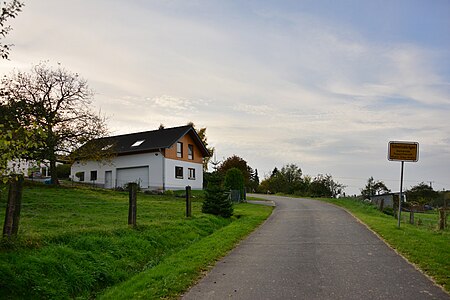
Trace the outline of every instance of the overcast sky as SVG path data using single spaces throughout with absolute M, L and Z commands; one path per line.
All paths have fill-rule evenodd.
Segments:
M 85 78 L 96 93 L 93 109 L 100 110 L 110 118 L 108 122 L 112 135 L 156 129 L 161 122 L 167 127 L 184 125 L 191 120 L 199 127 L 207 127 L 208 144 L 215 147 L 218 161 L 235 154 L 245 159 L 253 169 L 257 168 L 261 178 L 288 163 L 296 163 L 308 176 L 326 172 L 345 185 L 348 194 L 358 193 L 370 176 L 383 181 L 394 191 L 399 191 L 400 163 L 387 161 L 387 146 L 389 141 L 415 141 L 420 143 L 420 162 L 405 164 L 405 188 L 423 181 L 430 182 L 436 190 L 450 189 L 450 2 L 445 0 L 421 1 L 184 1 L 55 1 L 25 1 L 26 5 L 18 17 L 10 22 L 14 29 L 4 42 L 15 43 L 9 61 L 1 60 L 0 75 L 9 74 L 13 68 L 29 70 L 33 64 L 46 60 L 54 65 L 58 63 Z

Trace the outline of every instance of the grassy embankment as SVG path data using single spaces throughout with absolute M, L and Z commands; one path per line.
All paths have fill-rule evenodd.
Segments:
M 319 199 L 345 208 L 379 235 L 390 245 L 409 260 L 421 269 L 425 273 L 433 278 L 438 284 L 443 286 L 446 291 L 450 293 L 450 230 L 440 231 L 436 230 L 436 225 L 430 225 L 429 219 L 435 218 L 437 223 L 438 214 L 432 213 L 422 214 L 416 213 L 415 216 L 416 221 L 423 220 L 422 225 L 412 225 L 402 221 L 400 228 L 397 228 L 397 219 L 392 216 L 384 214 L 372 205 L 352 199 L 343 198 L 339 199 Z M 409 220 L 409 213 L 405 212 L 402 215 Z
M 201 198 L 193 201 L 193 217 L 186 219 L 184 198 L 138 194 L 137 228 L 133 229 L 127 226 L 128 206 L 128 193 L 79 188 L 55 188 L 43 186 L 30 186 L 25 188 L 21 215 L 19 237 L 13 240 L 1 240 L 0 245 L 0 298 L 13 299 L 42 299 L 93 298 L 100 297 L 117 299 L 175 297 L 196 281 L 201 272 L 206 269 L 263 221 L 272 212 L 269 207 L 246 204 L 235 205 L 235 216 L 229 220 L 201 213 Z M 0 220 L 4 220 L 5 198 L 3 193 L 0 203 Z

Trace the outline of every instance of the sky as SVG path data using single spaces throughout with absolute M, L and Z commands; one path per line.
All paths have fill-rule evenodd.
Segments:
M 9 75 L 14 69 L 26 71 L 39 62 L 48 61 L 49 66 L 59 64 L 86 79 L 95 93 L 92 109 L 107 116 L 111 135 L 158 129 L 160 123 L 168 127 L 184 125 L 191 121 L 198 127 L 207 127 L 208 144 L 216 148 L 216 160 L 222 160 L 234 154 L 244 158 L 253 169 L 257 169 L 261 180 L 274 169 L 294 162 L 306 175 L 331 174 L 335 180 L 346 185 L 346 194 L 358 194 L 371 176 L 384 182 L 393 191 L 399 191 L 401 162 L 387 160 L 388 141 L 411 141 L 419 143 L 419 162 L 405 162 L 404 187 L 408 188 L 423 181 L 437 190 L 450 189 L 450 2 L 445 0 L 369 1 L 217 1 L 185 0 L 147 1 L 85 0 L 63 1 L 52 0 L 32 1 L 25 0 L 25 7 L 17 18 L 9 22 L 13 29 L 2 42 L 14 43 L 9 61 L 3 60 L 0 65 L 0 75 Z

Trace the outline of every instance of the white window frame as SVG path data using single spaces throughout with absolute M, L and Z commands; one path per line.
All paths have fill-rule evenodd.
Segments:
M 195 180 L 196 176 L 195 178 L 195 168 L 188 168 L 188 179 L 191 180 Z
M 182 158 L 183 156 L 183 143 L 181 142 L 177 142 L 177 156 L 178 158 Z
M 188 158 L 189 160 L 193 160 L 194 158 L 194 146 L 192 144 L 188 144 Z

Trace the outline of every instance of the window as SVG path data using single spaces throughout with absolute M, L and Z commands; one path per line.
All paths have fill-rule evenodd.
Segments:
M 78 181 L 82 182 L 84 181 L 84 172 L 78 172 L 74 175 L 80 180 Z
M 181 142 L 177 142 L 177 157 L 181 157 L 179 158 L 183 157 L 183 143 Z
M 145 140 L 139 140 L 137 141 L 130 146 L 132 147 L 136 147 L 141 145 Z
M 109 145 L 104 146 L 101 150 L 105 151 L 110 149 L 111 147 L 112 149 L 113 144 L 109 144 Z
M 183 179 L 183 167 L 176 166 L 175 169 L 175 177 L 179 179 Z
M 194 149 L 193 145 L 189 144 L 188 147 L 188 158 L 189 160 L 193 160 L 194 158 Z
M 90 173 L 90 177 L 91 181 L 93 181 L 97 180 L 97 171 L 91 171 Z
M 193 168 L 189 168 L 188 171 L 189 171 L 189 175 L 188 179 L 195 180 L 195 169 Z

